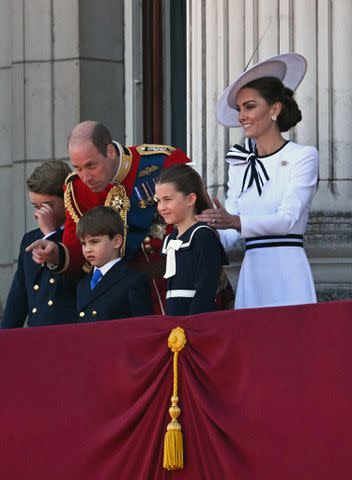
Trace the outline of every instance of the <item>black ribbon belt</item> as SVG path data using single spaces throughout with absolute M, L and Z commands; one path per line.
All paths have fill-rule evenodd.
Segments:
M 262 236 L 246 238 L 245 241 L 245 251 L 258 248 L 279 247 L 286 247 L 290 246 L 297 247 L 303 247 L 303 235 L 297 234 L 290 234 L 283 236 L 276 235 L 270 236 Z

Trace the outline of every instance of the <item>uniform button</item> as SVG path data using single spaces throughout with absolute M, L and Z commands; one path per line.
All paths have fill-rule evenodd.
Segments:
M 35 284 L 33 288 L 35 291 L 38 291 L 40 287 L 39 286 L 38 284 Z
M 84 312 L 80 312 L 79 315 L 81 318 L 85 316 L 85 313 Z
M 51 300 L 49 300 L 48 303 L 49 306 L 52 306 L 54 302 Z
M 33 308 L 32 309 L 32 313 L 36 313 L 37 312 L 37 308 L 35 307 Z
M 146 238 L 145 236 L 144 243 L 146 244 L 150 243 L 151 240 L 149 236 L 147 236 Z
M 51 284 L 54 284 L 56 282 L 55 278 L 51 277 L 49 280 L 50 285 Z
M 148 245 L 145 245 L 145 248 L 146 252 L 151 253 L 152 251 L 152 246 L 150 244 L 146 244 Z
M 94 309 L 94 311 L 92 311 L 92 315 L 95 316 L 97 315 L 97 313 Z

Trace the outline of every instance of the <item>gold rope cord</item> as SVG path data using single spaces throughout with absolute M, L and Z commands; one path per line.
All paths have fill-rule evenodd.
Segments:
M 66 188 L 64 194 L 64 204 L 71 217 L 75 223 L 78 223 L 79 217 L 76 212 L 74 208 L 72 203 L 73 193 L 72 185 L 71 183 L 67 183 Z M 81 212 L 79 212 L 81 217 L 82 216 Z

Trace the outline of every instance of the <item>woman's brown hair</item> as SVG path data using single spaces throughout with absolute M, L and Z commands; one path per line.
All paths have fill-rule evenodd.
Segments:
M 277 118 L 277 122 L 280 132 L 286 132 L 302 120 L 301 112 L 293 96 L 293 91 L 283 85 L 283 84 L 277 77 L 262 77 L 248 83 L 243 88 L 251 88 L 257 91 L 262 98 L 266 100 L 269 105 L 273 105 L 274 103 L 279 102 L 282 104 L 282 109 Z

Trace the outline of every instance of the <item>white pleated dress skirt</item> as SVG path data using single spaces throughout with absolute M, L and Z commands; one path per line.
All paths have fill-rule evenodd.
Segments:
M 277 246 L 276 247 L 256 248 L 246 251 L 240 272 L 236 294 L 235 309 L 279 306 L 316 303 L 316 294 L 311 270 L 303 247 Z

